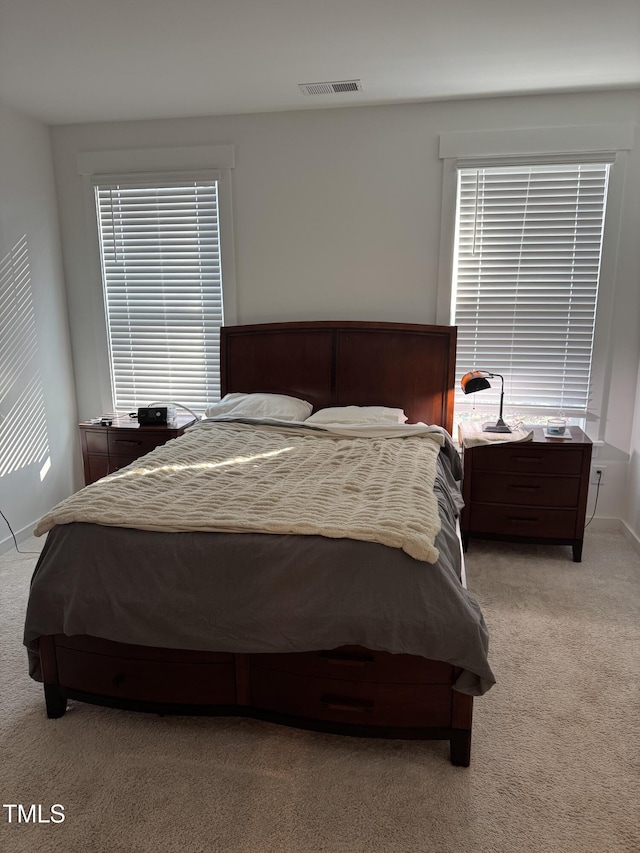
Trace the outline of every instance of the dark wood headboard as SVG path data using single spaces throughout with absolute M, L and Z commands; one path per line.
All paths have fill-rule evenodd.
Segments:
M 320 321 L 261 324 L 223 327 L 221 331 L 221 390 L 223 395 L 230 392 L 264 392 L 288 394 L 308 400 L 316 409 L 338 405 L 383 405 L 404 408 L 410 422 L 421 421 L 442 426 L 452 432 L 456 341 L 456 327 L 393 323 Z

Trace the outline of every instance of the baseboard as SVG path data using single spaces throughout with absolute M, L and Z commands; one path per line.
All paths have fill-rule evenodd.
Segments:
M 595 532 L 620 532 L 636 551 L 640 554 L 640 538 L 629 526 L 624 520 L 618 518 L 598 517 L 594 518 L 587 529 L 586 534 L 590 531 Z
M 622 523 L 619 518 L 609 517 L 594 517 L 586 529 L 586 534 L 590 531 L 595 532 L 620 532 Z
M 621 520 L 620 525 L 620 529 L 624 536 L 636 551 L 640 554 L 640 538 L 628 525 L 625 521 Z
M 33 536 L 33 531 L 38 521 L 34 521 L 20 530 L 14 532 L 16 540 L 19 544 Z M 14 540 L 9 531 L 8 536 L 0 540 L 0 555 L 4 554 L 16 548 L 15 545 Z M 6 527 L 6 525 L 0 516 L 0 525 Z

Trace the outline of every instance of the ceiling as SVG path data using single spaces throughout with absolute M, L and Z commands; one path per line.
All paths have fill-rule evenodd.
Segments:
M 480 97 L 640 87 L 640 0 L 351 0 L 62 0 L 0 0 L 0 101 L 49 124 L 182 117 Z M 297 84 L 361 79 L 363 90 L 344 94 L 304 96 Z

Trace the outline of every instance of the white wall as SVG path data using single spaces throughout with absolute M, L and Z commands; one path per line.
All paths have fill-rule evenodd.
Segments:
M 444 132 L 638 122 L 640 115 L 640 92 L 629 91 L 576 95 L 495 99 L 161 121 L 62 126 L 51 129 L 59 199 L 79 410 L 82 418 L 98 414 L 105 408 L 96 379 L 107 369 L 99 349 L 101 298 L 99 277 L 87 253 L 82 185 L 75 163 L 78 152 L 141 147 L 234 144 L 236 155 L 233 190 L 238 322 L 325 318 L 435 322 L 441 221 L 442 164 L 438 156 L 439 135 Z M 634 402 L 628 390 L 635 387 L 640 344 L 636 322 L 638 314 L 638 252 L 640 179 L 638 141 L 630 154 L 626 178 L 614 206 L 624 213 L 614 246 L 613 280 L 605 282 L 616 298 L 605 319 L 608 339 L 595 367 L 605 374 L 610 397 L 598 460 L 607 462 L 607 479 L 601 490 L 598 516 L 623 517 Z
M 19 538 L 30 535 L 35 521 L 73 488 L 74 470 L 79 454 L 76 413 L 57 209 L 49 131 L 46 126 L 0 105 L 0 492 L 0 508 Z M 4 521 L 0 517 L 0 552 L 12 546 L 12 539 Z
M 638 370 L 638 379 L 636 391 L 636 401 L 633 431 L 632 435 L 628 479 L 628 495 L 623 520 L 631 533 L 636 545 L 640 550 L 640 364 Z M 640 315 L 637 322 L 640 330 Z

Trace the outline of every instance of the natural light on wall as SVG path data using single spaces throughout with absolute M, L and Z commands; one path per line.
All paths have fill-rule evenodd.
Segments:
M 32 464 L 38 464 L 40 480 L 44 479 L 50 467 L 49 449 L 42 382 L 37 360 L 37 338 L 31 286 L 27 239 L 25 234 L 0 261 L 0 478 Z

